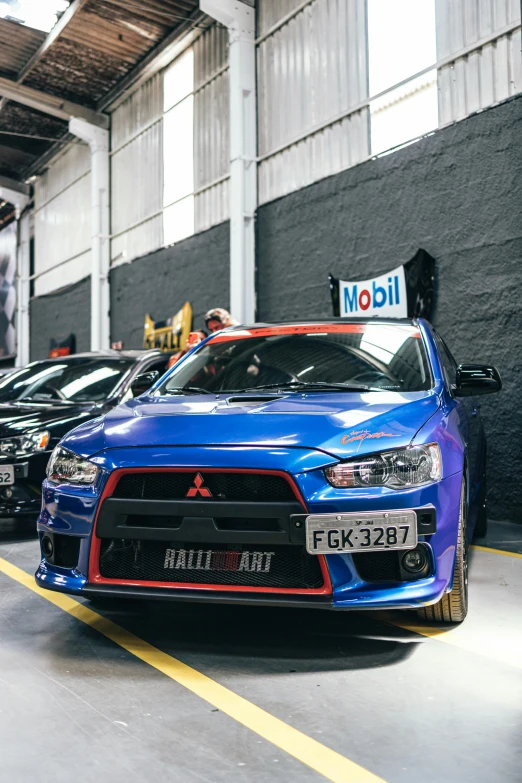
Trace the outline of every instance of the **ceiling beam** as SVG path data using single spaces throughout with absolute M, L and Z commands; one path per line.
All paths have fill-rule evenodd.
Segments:
M 31 191 L 30 186 L 16 180 L 0 175 L 0 189 L 6 189 L 20 193 L 24 195 L 30 195 Z
M 19 72 L 17 78 L 17 82 L 22 82 L 29 73 L 39 61 L 49 48 L 60 35 L 76 14 L 89 0 L 74 0 L 60 18 L 51 30 L 37 51 L 32 56 Z
M 66 121 L 74 117 L 81 118 L 92 124 L 108 129 L 109 121 L 108 115 L 102 113 L 26 86 L 0 76 L 0 94 L 5 98 Z
M 63 31 L 75 15 L 88 0 L 74 0 L 63 14 L 44 40 L 40 47 L 30 58 L 17 75 L 16 82 L 21 83 L 37 64 L 45 53 Z M 0 99 L 0 112 L 7 104 L 7 98 L 5 97 Z

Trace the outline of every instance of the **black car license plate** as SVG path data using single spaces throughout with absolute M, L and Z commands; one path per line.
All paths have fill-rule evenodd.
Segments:
M 417 544 L 417 518 L 414 510 L 403 510 L 399 511 L 309 515 L 306 520 L 306 549 L 310 554 L 347 553 L 395 549 L 402 550 L 414 548 Z

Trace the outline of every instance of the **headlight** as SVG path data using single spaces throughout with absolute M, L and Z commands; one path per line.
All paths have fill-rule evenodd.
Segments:
M 418 486 L 440 480 L 442 476 L 442 466 L 440 450 L 437 443 L 418 446 L 414 446 L 362 457 L 338 464 L 325 470 L 325 475 L 329 483 L 336 488 L 342 488 L 384 486 L 396 489 Z
M 44 451 L 49 443 L 50 435 L 49 431 L 37 431 L 18 436 L 0 440 L 0 453 L 11 456 L 20 457 L 39 452 Z
M 61 446 L 57 446 L 54 450 L 48 463 L 46 473 L 49 480 L 58 483 L 63 483 L 85 485 L 93 484 L 96 480 L 100 472 L 100 468 L 90 461 L 81 458 Z

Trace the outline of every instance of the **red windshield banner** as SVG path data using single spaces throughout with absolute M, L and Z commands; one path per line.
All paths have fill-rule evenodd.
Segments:
M 350 323 L 320 323 L 316 324 L 307 324 L 285 325 L 269 327 L 262 327 L 220 332 L 213 337 L 212 343 L 259 337 L 266 337 L 290 335 L 315 335 L 340 333 L 363 334 L 371 326 L 382 328 L 382 324 Z M 385 328 L 408 330 L 412 337 L 420 337 L 419 331 L 407 325 L 391 324 Z
M 316 334 L 337 333 L 341 332 L 346 333 L 364 333 L 366 324 L 299 324 L 297 325 L 289 325 L 236 330 L 233 332 L 228 332 L 218 333 L 212 342 L 221 342 L 245 338 L 278 336 L 298 334 Z

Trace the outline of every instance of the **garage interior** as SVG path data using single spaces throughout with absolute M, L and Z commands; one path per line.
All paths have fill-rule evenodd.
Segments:
M 37 588 L 33 576 L 40 558 L 34 520 L 0 519 L 0 729 L 3 740 L 2 777 L 22 782 L 43 774 L 59 782 L 80 774 L 84 781 L 150 781 L 166 776 L 175 781 L 333 781 L 337 783 L 521 782 L 522 778 L 522 612 L 521 441 L 522 327 L 522 160 L 520 137 L 522 114 L 521 3 L 515 0 L 74 0 L 0 0 L 0 371 L 22 368 L 73 338 L 76 352 L 143 349 L 145 316 L 163 323 L 190 301 L 197 330 L 210 307 L 225 307 L 241 324 L 333 316 L 327 275 L 363 281 L 406 262 L 422 247 L 436 260 L 433 323 L 460 361 L 495 363 L 503 378 L 503 393 L 483 401 L 481 411 L 488 437 L 489 530 L 470 549 L 470 613 L 463 625 L 450 629 L 422 626 L 407 612 L 322 612 L 306 609 L 116 601 L 107 607 Z

